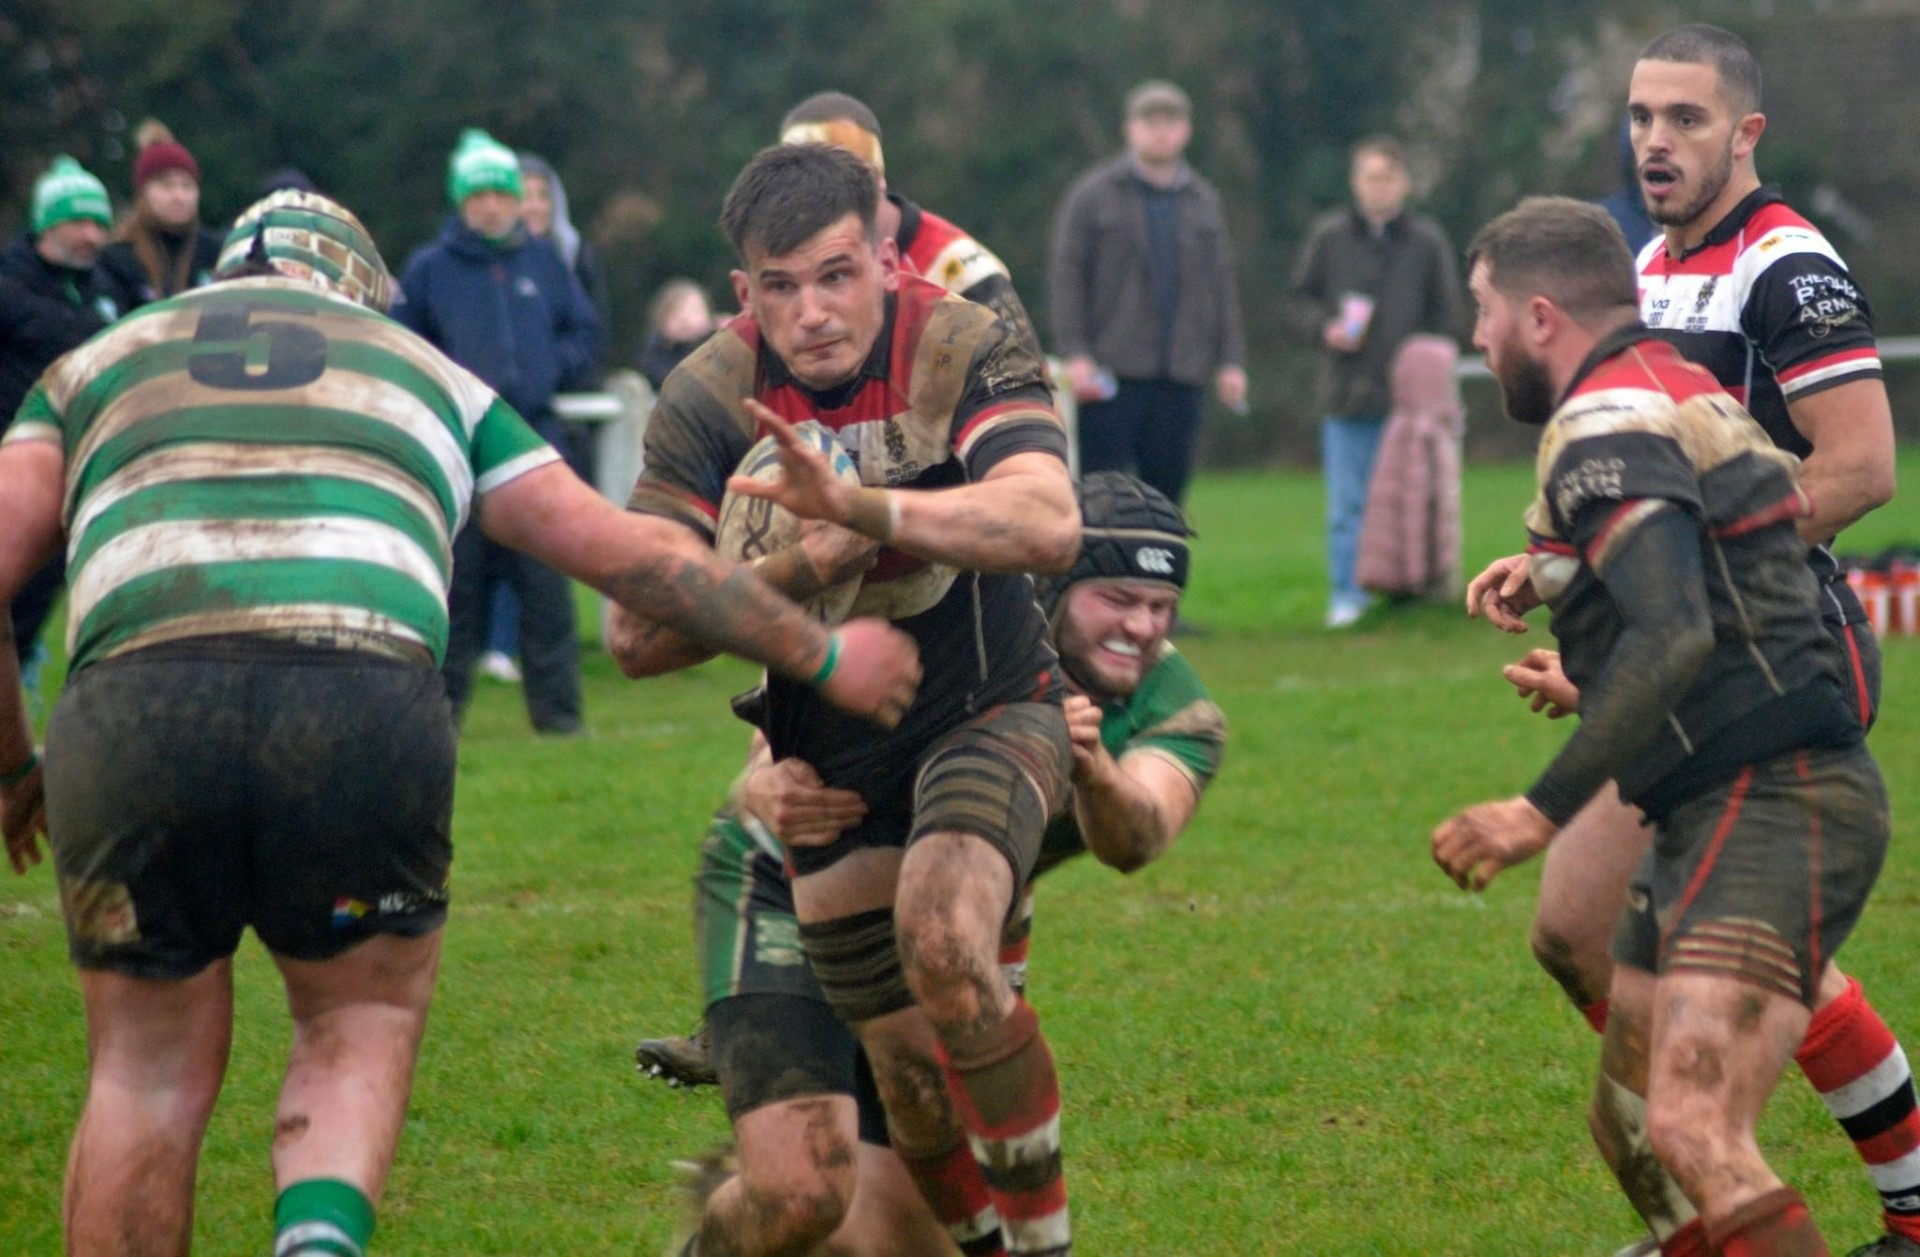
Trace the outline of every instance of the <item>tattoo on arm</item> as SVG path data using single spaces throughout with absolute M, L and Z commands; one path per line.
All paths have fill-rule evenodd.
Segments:
M 743 569 L 719 575 L 712 565 L 677 555 L 657 555 L 609 579 L 605 592 L 653 625 L 648 635 L 668 628 L 704 646 L 760 662 L 791 676 L 809 677 L 825 656 L 826 632 L 794 605 Z

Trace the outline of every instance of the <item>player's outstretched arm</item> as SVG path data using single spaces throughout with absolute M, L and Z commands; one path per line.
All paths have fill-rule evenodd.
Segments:
M 745 408 L 780 443 L 783 477 L 771 482 L 736 476 L 727 484 L 730 492 L 770 499 L 800 516 L 835 523 L 924 559 L 976 571 L 1058 574 L 1070 568 L 1079 547 L 1079 518 L 1065 463 L 1048 453 L 1016 453 L 996 465 L 977 482 L 934 491 L 871 488 L 848 485 L 833 476 L 826 459 L 808 446 L 771 410 L 749 398 Z
M 753 561 L 751 570 L 762 580 L 795 602 L 804 603 L 828 589 L 859 575 L 872 565 L 878 549 L 874 542 L 840 526 L 813 521 L 806 526 L 799 542 Z M 702 663 L 716 653 L 666 626 L 644 620 L 617 604 L 608 619 L 607 648 L 625 677 L 636 679 L 665 674 Z
M 494 540 L 525 551 L 608 595 L 644 620 L 664 624 L 703 646 L 759 662 L 781 674 L 815 684 L 830 702 L 887 726 L 897 724 L 917 689 L 920 670 L 912 639 L 875 620 L 853 621 L 830 633 L 749 571 L 730 567 L 711 553 L 690 529 L 663 519 L 626 512 L 606 502 L 562 465 L 554 462 L 517 477 L 487 494 L 480 503 L 479 523 Z
M 1800 535 L 1812 544 L 1824 544 L 1862 516 L 1891 500 L 1895 490 L 1895 438 L 1888 399 L 1882 380 L 1868 379 L 1841 384 L 1788 404 L 1791 421 L 1815 447 L 1800 468 L 1799 483 L 1813 502 L 1813 514 L 1799 522 Z
M 1124 754 L 1116 760 L 1100 742 L 1101 710 L 1082 695 L 1074 694 L 1064 700 L 1073 754 L 1074 817 L 1089 851 L 1101 862 L 1125 874 L 1139 870 L 1165 853 L 1192 818 L 1199 800 L 1199 789 L 1191 777 L 1171 759 L 1147 749 Z

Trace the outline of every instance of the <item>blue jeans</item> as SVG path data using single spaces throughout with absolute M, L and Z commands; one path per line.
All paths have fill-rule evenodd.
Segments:
M 1363 604 L 1366 597 L 1355 581 L 1357 552 L 1370 481 L 1386 418 L 1378 416 L 1328 416 L 1322 420 L 1322 453 L 1327 492 L 1327 540 L 1332 604 Z

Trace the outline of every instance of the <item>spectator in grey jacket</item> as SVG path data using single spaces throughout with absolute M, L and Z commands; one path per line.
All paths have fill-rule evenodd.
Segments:
M 1351 177 L 1354 204 L 1321 217 L 1313 225 L 1291 281 L 1298 321 L 1325 350 L 1320 389 L 1323 465 L 1327 481 L 1328 562 L 1331 589 L 1326 624 L 1341 629 L 1360 619 L 1370 601 L 1355 579 L 1355 560 L 1374 462 L 1391 401 L 1389 372 L 1400 343 L 1418 331 L 1458 338 L 1465 322 L 1465 306 L 1453 248 L 1439 225 L 1404 208 L 1412 185 L 1403 148 L 1389 137 L 1363 139 L 1352 151 Z
M 1067 357 L 1068 384 L 1080 401 L 1080 471 L 1116 470 L 1135 474 L 1178 504 L 1190 477 L 1205 388 L 1210 378 L 1223 405 L 1238 410 L 1246 403 L 1245 349 L 1232 253 L 1217 190 L 1183 161 L 1192 126 L 1188 95 L 1171 83 L 1150 80 L 1129 92 L 1123 113 L 1127 150 L 1087 171 L 1069 190 L 1055 221 L 1050 270 L 1051 325 L 1056 350 Z

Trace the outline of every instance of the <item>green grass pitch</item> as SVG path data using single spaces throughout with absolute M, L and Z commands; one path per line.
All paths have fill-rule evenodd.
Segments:
M 1589 1148 L 1582 1114 L 1598 1042 L 1526 952 L 1536 869 L 1514 872 L 1478 898 L 1458 892 L 1430 862 L 1426 833 L 1455 806 L 1523 788 L 1567 729 L 1529 715 L 1498 679 L 1497 666 L 1546 634 L 1507 639 L 1447 608 L 1408 608 L 1341 635 L 1322 632 L 1321 485 L 1307 473 L 1267 472 L 1203 478 L 1190 508 L 1201 537 L 1187 611 L 1213 634 L 1182 643 L 1227 712 L 1232 736 L 1224 775 L 1171 855 L 1130 879 L 1081 860 L 1041 883 L 1031 987 L 1062 1069 L 1070 1188 L 1082 1253 L 1095 1257 L 1165 1254 L 1607 1254 L 1638 1227 Z M 461 752 L 453 920 L 409 1119 L 374 1246 L 386 1254 L 579 1254 L 659 1252 L 678 1209 L 669 1161 L 721 1139 L 725 1121 L 714 1092 L 676 1093 L 634 1074 L 634 1039 L 688 1028 L 697 1018 L 687 884 L 704 821 L 734 773 L 746 738 L 723 704 L 751 675 L 733 662 L 633 685 L 589 655 L 587 740 L 534 741 L 512 689 L 483 682 Z M 0 1254 L 58 1252 L 60 1175 L 84 1086 L 84 1035 L 49 868 L 0 882 Z M 270 1236 L 272 1104 L 289 1028 L 269 965 L 251 940 L 240 954 L 233 1063 L 201 1164 L 196 1251 L 258 1254 Z M 1893 790 L 1897 841 L 1874 903 L 1843 959 L 1912 1048 L 1920 1051 L 1920 861 L 1912 852 L 1920 742 L 1920 641 L 1888 642 L 1884 717 L 1872 740 Z M 1790 1075 L 1769 1111 L 1763 1137 L 1779 1169 L 1807 1194 L 1837 1252 L 1877 1234 L 1875 1197 L 1847 1145 L 1806 1086 Z M 1468 570 L 1517 546 L 1528 469 L 1485 466 L 1467 474 Z M 1920 535 L 1910 496 L 1849 535 L 1861 550 Z M 1902 461 L 1908 485 L 1920 480 L 1920 458 Z

